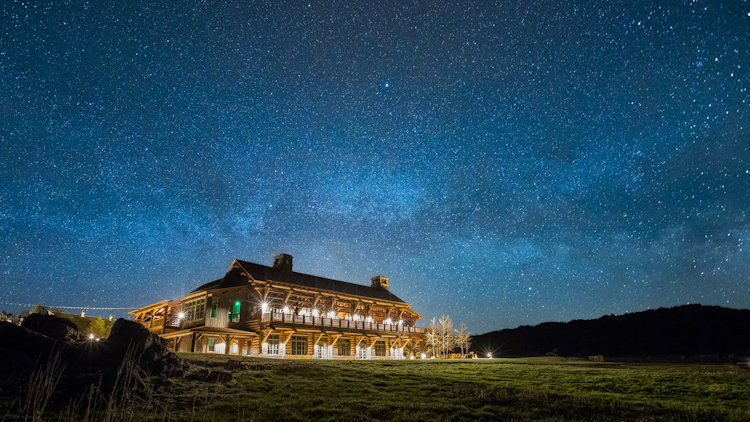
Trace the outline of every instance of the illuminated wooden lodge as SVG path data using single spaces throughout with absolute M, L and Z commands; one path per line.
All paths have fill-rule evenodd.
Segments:
M 215 353 L 284 358 L 357 359 L 405 359 L 419 354 L 424 346 L 424 328 L 414 327 L 421 316 L 390 291 L 388 277 L 373 277 L 369 286 L 328 279 L 292 271 L 292 255 L 281 254 L 276 256 L 272 267 L 238 260 L 234 260 L 223 278 L 204 284 L 179 300 L 158 302 L 129 312 L 137 322 L 169 341 L 173 351 Z

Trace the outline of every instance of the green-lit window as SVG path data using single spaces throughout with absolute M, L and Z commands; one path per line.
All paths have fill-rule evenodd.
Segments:
M 379 357 L 386 356 L 386 348 L 385 341 L 376 341 L 373 347 L 373 355 Z
M 217 317 L 218 303 L 217 299 L 215 298 L 212 299 L 211 310 L 211 318 L 215 318 Z
M 291 341 L 290 339 L 291 345 L 290 355 L 307 355 L 307 340 L 306 336 L 292 336 Z
M 208 340 L 208 351 L 210 352 L 214 352 L 215 350 L 215 339 L 211 338 L 209 339 Z
M 336 344 L 337 355 L 340 356 L 348 356 L 350 353 L 351 349 L 350 340 L 348 339 L 339 339 Z
M 239 322 L 240 317 L 241 303 L 238 299 L 237 301 L 235 301 L 229 313 L 228 312 L 228 317 L 230 322 Z

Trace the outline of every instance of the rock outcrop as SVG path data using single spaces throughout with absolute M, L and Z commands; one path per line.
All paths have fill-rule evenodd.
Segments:
M 169 350 L 166 341 L 135 322 L 119 319 L 115 323 L 107 340 L 99 342 L 86 340 L 82 341 L 69 341 L 74 331 L 66 328 L 67 324 L 58 320 L 69 321 L 56 317 L 42 316 L 42 318 L 30 318 L 29 328 L 0 321 L 0 371 L 6 379 L 16 380 L 29 377 L 37 366 L 43 366 L 52 355 L 58 357 L 61 365 L 65 369 L 64 378 L 84 374 L 100 374 L 102 379 L 112 379 L 127 356 L 132 356 L 135 369 L 149 376 L 171 377 L 184 375 L 187 365 L 177 356 Z M 42 333 L 53 334 L 55 338 Z
M 67 341 L 71 342 L 79 339 L 79 332 L 77 326 L 70 320 L 53 315 L 46 315 L 34 313 L 25 318 L 21 326 L 28 329 L 59 341 Z
M 109 353 L 122 359 L 129 350 L 137 359 L 138 367 L 149 375 L 156 376 L 182 376 L 187 366 L 179 357 L 169 350 L 167 341 L 152 333 L 140 324 L 122 319 L 118 319 L 115 323 L 108 338 L 102 344 L 105 349 L 109 349 Z

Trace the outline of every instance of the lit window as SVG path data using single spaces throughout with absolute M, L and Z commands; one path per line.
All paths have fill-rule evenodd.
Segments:
M 339 356 L 349 356 L 351 351 L 351 344 L 349 339 L 339 339 L 336 344 L 336 349 L 338 357 Z
M 376 356 L 381 357 L 386 356 L 386 348 L 385 341 L 380 340 L 382 341 L 376 341 L 373 347 L 373 355 Z
M 291 344 L 290 355 L 307 355 L 307 340 L 306 336 L 292 336 L 291 340 Z
M 235 301 L 233 305 L 233 306 L 229 312 L 228 317 L 230 322 L 239 322 L 240 318 L 241 302 L 239 301 Z
M 362 347 L 358 346 L 356 348 L 357 359 L 366 359 L 367 357 L 367 350 L 363 345 Z
M 279 335 L 277 334 L 272 334 L 268 336 L 267 341 L 267 354 L 272 354 L 274 355 L 279 353 Z

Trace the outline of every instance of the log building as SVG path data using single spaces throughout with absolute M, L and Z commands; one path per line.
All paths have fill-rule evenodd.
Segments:
M 292 255 L 282 254 L 276 256 L 272 267 L 235 259 L 223 278 L 204 284 L 178 300 L 158 302 L 129 312 L 136 321 L 167 340 L 174 351 L 230 354 L 285 358 L 355 359 L 405 359 L 419 354 L 424 346 L 424 328 L 414 327 L 421 316 L 389 290 L 389 278 L 381 276 L 373 277 L 369 286 L 339 281 L 292 271 Z

